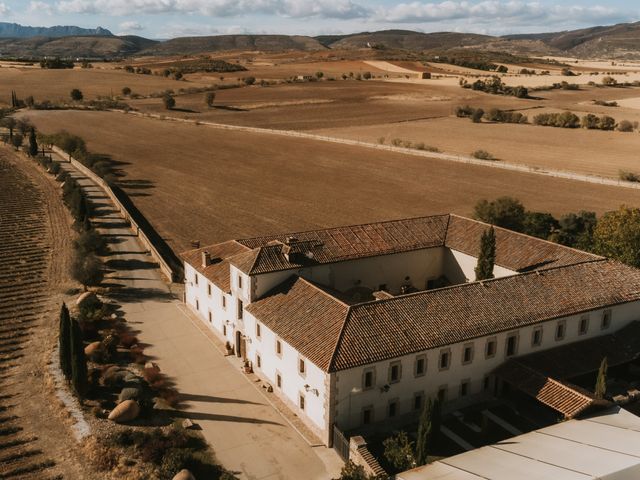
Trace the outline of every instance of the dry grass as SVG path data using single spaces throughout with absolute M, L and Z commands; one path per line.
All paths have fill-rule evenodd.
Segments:
M 112 154 L 115 159 L 128 163 L 123 167 L 127 175 L 123 184 L 136 204 L 165 239 L 178 251 L 188 248 L 192 239 L 212 242 L 267 233 L 447 212 L 470 214 L 477 200 L 505 195 L 517 196 L 530 208 L 558 214 L 585 209 L 602 212 L 616 208 L 623 203 L 636 204 L 640 196 L 636 191 L 428 159 L 356 147 L 262 134 L 252 134 L 154 120 L 103 112 L 39 112 L 31 118 L 44 132 L 65 128 L 84 137 L 92 150 Z

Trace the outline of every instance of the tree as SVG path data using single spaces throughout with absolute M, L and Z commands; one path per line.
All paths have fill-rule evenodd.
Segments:
M 544 239 L 548 239 L 552 233 L 559 228 L 559 223 L 550 213 L 526 211 L 523 226 L 523 232 L 529 235 Z
M 409 439 L 405 431 L 401 431 L 383 441 L 385 459 L 398 471 L 404 471 L 412 468 L 415 464 L 415 460 L 413 454 L 413 443 Z
M 210 91 L 205 93 L 205 102 L 208 107 L 212 108 L 215 100 L 216 94 L 214 91 Z
M 35 129 L 36 128 L 32 127 L 31 128 L 29 136 L 29 155 L 33 157 L 36 157 L 38 153 L 38 146 Z
M 350 459 L 342 468 L 340 473 L 340 477 L 333 480 L 369 480 L 369 477 L 362 466 L 354 464 Z
M 476 280 L 479 281 L 494 278 L 493 272 L 495 261 L 495 253 L 496 249 L 495 236 L 495 232 L 493 227 L 491 227 L 483 232 L 480 241 L 480 250 L 476 268 L 475 269 Z
M 498 226 L 520 232 L 522 233 L 525 216 L 525 209 L 521 202 L 514 198 L 505 196 L 499 198 L 494 201 L 490 202 L 486 200 L 482 200 L 477 203 L 474 209 L 474 218 Z
M 71 321 L 71 360 L 72 374 L 71 379 L 73 388 L 78 396 L 83 399 L 86 394 L 88 389 L 88 378 L 87 365 L 84 350 L 84 344 L 83 337 L 79 322 L 75 319 Z
M 168 93 L 163 96 L 163 103 L 165 107 L 165 109 L 170 110 L 174 108 L 176 104 L 175 98 L 170 94 Z
M 362 78 L 366 80 L 368 80 L 372 78 L 372 76 L 371 72 L 367 71 L 366 71 L 362 74 Z
M 596 216 L 595 212 L 585 211 L 581 211 L 577 213 L 571 213 L 563 216 L 559 219 L 557 232 L 553 234 L 549 239 L 567 246 L 578 248 L 584 250 L 591 250 L 593 246 L 593 231 L 597 222 Z
M 319 79 L 323 78 L 324 74 L 322 71 L 317 71 L 315 75 L 316 75 L 317 79 Z
M 252 76 L 244 78 L 244 83 L 247 85 L 252 85 L 254 84 L 256 80 L 255 77 Z
M 102 262 L 100 260 L 95 254 L 82 254 L 77 252 L 71 267 L 71 273 L 74 279 L 75 279 L 84 286 L 85 292 L 88 286 L 94 286 L 99 285 L 103 278 Z
M 606 394 L 606 379 L 608 367 L 607 357 L 604 357 L 599 368 L 598 372 L 594 391 L 594 395 L 596 399 L 603 399 Z
M 68 381 L 71 377 L 72 372 L 71 363 L 71 345 L 70 341 L 71 327 L 71 320 L 68 309 L 65 303 L 63 303 L 60 311 L 59 328 L 59 355 L 60 367 L 64 376 Z
M 127 96 L 131 95 L 132 91 L 131 88 L 127 87 L 123 87 L 122 90 L 122 94 L 126 96 Z
M 14 129 L 15 127 L 17 122 L 16 121 L 13 117 L 6 117 L 3 122 L 5 126 L 9 131 L 9 140 L 13 145 L 13 141 Z
M 440 403 L 438 399 L 432 400 L 430 397 L 425 404 L 421 414 L 418 428 L 416 445 L 415 460 L 417 466 L 426 465 L 429 451 L 432 450 L 437 441 L 439 433 L 441 420 Z
M 480 108 L 477 108 L 471 115 L 471 119 L 473 123 L 480 123 L 484 114 L 484 110 Z
M 640 267 L 640 209 L 631 207 L 622 206 L 617 211 L 607 212 L 598 220 L 593 233 L 593 247 L 596 253 L 615 259 L 632 266 L 636 267 Z
M 79 89 L 75 88 L 71 90 L 70 95 L 71 99 L 74 101 L 80 101 L 83 99 L 83 95 L 81 91 Z
M 13 135 L 12 140 L 12 145 L 16 148 L 14 149 L 19 150 L 23 143 L 23 136 L 20 134 L 17 133 Z

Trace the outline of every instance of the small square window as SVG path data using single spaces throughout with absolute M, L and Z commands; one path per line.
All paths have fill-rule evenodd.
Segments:
M 226 325 L 223 325 L 223 334 L 226 338 L 227 333 L 227 329 Z
M 199 310 L 199 301 L 200 300 L 196 299 L 196 310 L 200 311 Z
M 256 323 L 256 336 L 259 340 L 261 337 L 261 327 L 260 323 Z
M 589 317 L 587 316 L 582 316 L 579 323 L 579 327 L 578 331 L 579 335 L 583 335 L 587 333 L 588 332 L 589 322 Z
M 425 375 L 427 367 L 427 362 L 426 355 L 418 355 L 415 361 L 415 365 L 414 376 L 417 377 Z
M 278 373 L 276 373 L 276 384 L 277 388 L 281 389 L 282 387 L 282 378 L 280 374 Z
M 362 414 L 363 424 L 367 425 L 368 424 L 372 423 L 373 419 L 373 407 L 369 406 L 362 409 Z
M 473 359 L 473 344 L 468 344 L 464 346 L 463 351 L 463 356 L 462 363 L 466 365 L 471 363 Z
M 490 378 L 489 376 L 485 376 L 483 380 L 483 390 L 487 391 L 488 390 L 490 389 Z
M 199 282 L 198 274 L 196 273 L 194 278 L 196 286 L 197 284 L 198 286 Z
M 566 323 L 564 320 L 557 323 L 556 328 L 555 338 L 557 341 L 562 340 L 563 340 L 565 336 Z
M 222 308 L 225 309 L 226 309 L 226 298 L 224 294 L 222 294 L 221 299 Z
M 389 383 L 396 383 L 400 381 L 401 377 L 401 363 L 399 362 L 392 362 L 389 367 Z
M 496 352 L 497 342 L 495 338 L 491 338 L 487 340 L 485 352 L 485 357 L 487 358 L 491 358 L 495 356 Z
M 605 310 L 603 313 L 601 327 L 603 329 L 607 329 L 610 327 L 611 323 L 612 314 L 611 310 Z
M 448 388 L 446 385 L 442 385 L 444 386 L 439 387 L 437 395 L 438 399 L 440 403 L 444 403 L 446 401 Z
M 393 400 L 389 402 L 388 407 L 388 417 L 391 418 L 395 417 L 397 414 L 397 407 L 398 403 L 397 400 Z
M 517 352 L 517 347 L 518 339 L 517 334 L 512 334 L 507 337 L 506 344 L 506 348 L 505 355 L 508 357 L 515 355 Z
M 460 396 L 463 397 L 467 396 L 469 392 L 469 380 L 464 380 L 461 382 L 460 389 Z
M 256 363 L 258 368 L 261 368 L 262 364 L 261 363 L 261 357 L 258 353 L 256 356 Z
M 242 289 L 243 284 L 242 283 L 242 276 L 240 275 L 238 275 L 238 288 L 241 289 Z
M 446 350 L 442 350 L 440 353 L 439 362 L 439 369 L 441 370 L 445 370 L 449 368 L 450 362 L 450 351 L 451 350 L 447 349 Z
M 424 393 L 423 392 L 419 392 L 414 394 L 413 409 L 416 410 L 421 410 L 423 406 Z
M 212 312 L 210 311 L 208 311 L 208 319 L 211 324 L 212 322 Z
M 299 394 L 299 407 L 301 410 L 305 410 L 305 397 L 303 394 Z
M 306 368 L 304 359 L 299 359 L 299 373 L 303 375 L 306 373 Z
M 543 331 L 542 327 L 538 327 L 534 329 L 532 333 L 532 346 L 536 347 L 541 345 L 542 343 L 542 337 Z
M 276 340 L 275 348 L 276 352 L 277 355 L 281 356 L 282 354 L 282 345 L 280 340 Z
M 207 286 L 207 291 L 209 296 L 211 296 L 212 292 L 212 287 L 210 283 Z
M 373 388 L 375 384 L 375 371 L 372 369 L 368 369 L 364 371 L 363 378 L 363 390 L 367 390 Z

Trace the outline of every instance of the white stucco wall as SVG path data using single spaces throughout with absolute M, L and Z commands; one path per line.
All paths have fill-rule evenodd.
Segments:
M 454 284 L 458 284 L 475 281 L 475 269 L 478 259 L 472 256 L 452 249 L 446 248 L 443 257 L 443 271 L 445 276 Z M 496 265 L 495 264 L 493 273 L 495 278 L 499 278 L 516 274 L 518 272 Z
M 608 330 L 601 330 L 601 319 L 605 308 L 589 312 L 589 331 L 583 335 L 578 335 L 579 323 L 583 315 L 576 315 L 473 340 L 444 347 L 451 350 L 450 368 L 439 371 L 439 358 L 441 349 L 435 349 L 340 372 L 336 373 L 336 423 L 343 429 L 354 428 L 362 424 L 362 411 L 364 407 L 374 407 L 374 422 L 383 421 L 388 418 L 387 407 L 391 399 L 398 399 L 398 416 L 412 412 L 414 395 L 422 391 L 426 397 L 436 397 L 440 386 L 447 386 L 447 402 L 460 402 L 460 386 L 463 380 L 469 380 L 469 396 L 482 394 L 484 377 L 505 361 L 507 337 L 515 332 L 518 336 L 517 356 L 555 347 L 572 342 L 598 336 L 618 330 L 632 321 L 640 319 L 640 301 L 612 307 L 612 323 Z M 402 364 L 402 377 L 399 382 L 390 385 L 388 392 L 381 392 L 380 388 L 388 383 L 388 370 L 391 362 L 400 360 Z M 417 355 L 427 354 L 427 373 L 421 377 L 414 377 L 414 363 Z M 372 389 L 363 391 L 363 375 L 365 370 L 371 367 L 375 368 L 375 384 Z M 495 336 L 497 343 L 497 351 L 493 358 L 484 358 L 487 339 Z M 464 346 L 472 343 L 474 348 L 473 361 L 467 365 L 462 363 Z M 543 326 L 542 345 L 537 347 L 532 346 L 532 337 L 534 328 Z M 555 329 L 559 321 L 567 321 L 564 340 L 555 340 Z

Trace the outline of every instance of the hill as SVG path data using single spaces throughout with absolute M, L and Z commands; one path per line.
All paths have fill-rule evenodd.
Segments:
M 38 58 L 46 56 L 53 56 L 67 58 L 106 58 L 123 57 L 135 54 L 140 51 L 151 47 L 159 42 L 135 36 L 125 36 L 121 37 L 111 36 L 72 36 L 59 38 L 41 37 L 34 37 L 19 39 L 6 39 L 0 38 L 0 56 L 9 57 Z
M 236 50 L 253 51 L 283 51 L 290 50 L 311 51 L 324 50 L 325 48 L 321 43 L 311 37 L 301 36 L 273 35 L 221 35 L 217 36 L 176 38 L 159 43 L 150 48 L 146 49 L 140 53 L 144 55 L 169 55 L 194 54 L 210 52 Z
M 423 33 L 403 30 L 385 30 L 387 31 L 368 32 L 340 37 L 319 37 L 325 42 L 333 40 L 328 46 L 333 49 L 342 49 L 365 48 L 369 46 L 376 46 L 393 49 L 417 51 L 436 49 L 446 49 L 480 45 L 494 38 L 484 35 L 449 32 Z
M 30 26 L 25 26 L 14 23 L 0 22 L 0 38 L 26 38 L 39 36 L 48 37 L 61 37 L 87 35 L 98 36 L 113 36 L 109 30 L 98 27 L 95 29 L 87 29 L 75 26 L 34 27 Z

